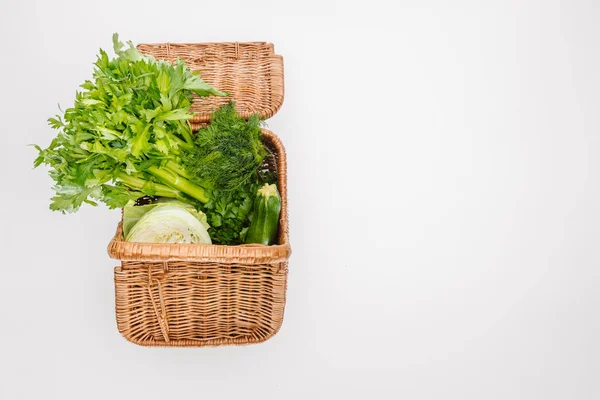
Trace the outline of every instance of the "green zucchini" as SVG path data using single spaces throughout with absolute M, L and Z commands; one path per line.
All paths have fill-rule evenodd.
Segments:
M 253 207 L 253 216 L 246 237 L 246 243 L 257 243 L 267 245 L 271 245 L 275 243 L 281 208 L 281 198 L 279 193 L 275 184 L 266 184 L 259 189 Z

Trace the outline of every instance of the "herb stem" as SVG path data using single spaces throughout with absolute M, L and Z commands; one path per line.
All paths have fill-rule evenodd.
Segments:
M 139 191 L 146 192 L 143 190 L 150 187 L 156 196 L 180 199 L 183 197 L 180 191 L 164 185 L 151 182 L 135 176 L 129 175 L 123 172 L 119 172 L 116 176 L 121 182 L 130 188 Z
M 193 147 L 194 143 L 194 139 L 193 139 L 189 125 L 190 124 L 186 121 L 184 122 L 180 122 L 179 124 L 181 128 L 180 132 L 184 138 L 186 143 L 191 146 Z
M 206 193 L 205 189 L 192 183 L 192 182 L 168 169 L 163 168 L 159 168 L 155 166 L 151 166 L 147 168 L 147 172 L 156 177 L 165 184 L 178 190 L 203 203 L 206 203 L 210 200 Z
M 187 179 L 190 179 L 191 177 L 179 164 L 171 160 L 169 160 L 166 165 L 166 168 L 170 170 L 170 171 Z

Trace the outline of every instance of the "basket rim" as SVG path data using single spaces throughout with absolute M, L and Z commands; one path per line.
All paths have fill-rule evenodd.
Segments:
M 230 263 L 257 264 L 285 262 L 291 257 L 291 247 L 289 243 L 288 211 L 287 206 L 287 165 L 285 149 L 280 139 L 272 131 L 262 128 L 262 132 L 264 137 L 271 142 L 277 150 L 278 160 L 278 186 L 282 202 L 278 240 L 279 244 L 269 246 L 260 244 L 225 245 L 205 244 L 165 244 L 128 242 L 124 240 L 122 228 L 122 219 L 118 224 L 116 232 L 109 244 L 107 250 L 110 258 L 126 261 L 141 261 L 156 262 L 179 261 L 209 262 Z
M 274 47 L 273 43 L 268 41 L 242 41 L 244 42 L 236 41 L 212 41 L 208 42 L 169 42 L 141 43 L 136 46 L 161 46 L 165 45 L 174 46 L 196 46 L 219 45 L 261 45 L 270 46 Z
M 257 264 L 284 262 L 291 256 L 291 247 L 287 241 L 287 234 L 283 234 L 287 242 L 281 244 L 268 246 L 259 244 L 255 245 L 224 245 L 202 244 L 170 244 L 138 243 L 128 242 L 123 239 L 122 220 L 118 226 L 115 234 L 108 247 L 108 253 L 111 258 L 123 261 L 141 261 L 156 262 L 179 261 Z

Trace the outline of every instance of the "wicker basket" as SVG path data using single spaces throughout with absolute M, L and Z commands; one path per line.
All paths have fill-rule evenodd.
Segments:
M 282 204 L 277 246 L 254 245 L 227 246 L 130 243 L 123 240 L 122 221 L 108 247 L 109 256 L 122 261 L 115 269 L 116 314 L 118 329 L 127 340 L 143 346 L 178 346 L 191 347 L 259 343 L 268 339 L 278 331 L 282 323 L 285 303 L 288 263 L 291 252 L 288 237 L 286 170 L 285 150 L 279 138 L 267 130 L 263 130 L 263 140 L 273 155 L 271 168 L 276 169 Z M 195 129 L 209 120 L 212 110 L 233 97 L 240 114 L 246 117 L 257 112 L 264 118 L 272 116 L 283 103 L 283 61 L 281 56 L 275 55 L 272 43 L 247 43 L 165 44 L 139 45 L 140 51 L 171 61 L 180 58 L 193 70 L 199 70 L 203 79 L 220 90 L 230 93 L 230 98 L 195 98 L 192 110 L 198 113 L 191 122 Z

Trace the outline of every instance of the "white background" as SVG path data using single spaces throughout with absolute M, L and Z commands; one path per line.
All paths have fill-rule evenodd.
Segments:
M 291 3 L 280 1 L 2 1 L 0 15 L 0 114 L 1 122 L 0 193 L 0 399 L 447 399 L 600 399 L 599 239 L 600 73 L 600 3 L 593 1 L 310 1 Z M 68 216 L 48 211 L 51 182 L 44 169 L 31 170 L 35 152 L 27 143 L 47 145 L 55 133 L 45 123 L 61 106 L 71 106 L 77 86 L 90 76 L 98 48 L 110 49 L 112 32 L 135 42 L 271 41 L 285 58 L 286 94 L 284 105 L 268 126 L 283 139 L 289 154 L 289 185 L 292 255 L 284 326 L 276 336 L 262 345 L 204 349 L 141 348 L 126 341 L 116 331 L 112 266 L 106 252 L 120 213 L 90 206 Z

